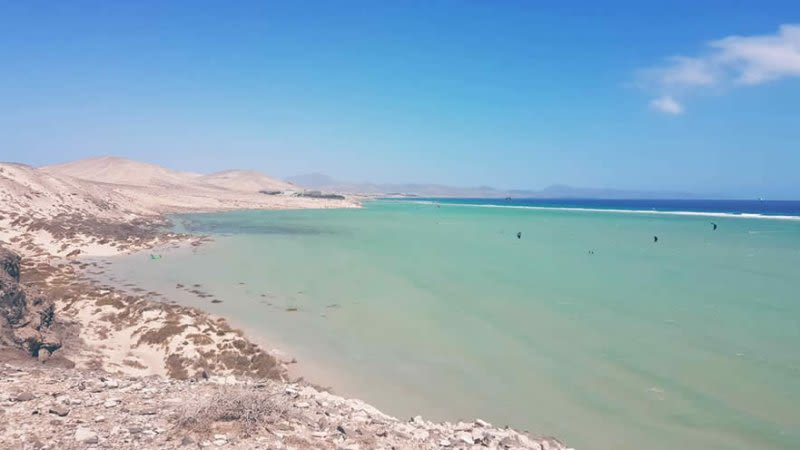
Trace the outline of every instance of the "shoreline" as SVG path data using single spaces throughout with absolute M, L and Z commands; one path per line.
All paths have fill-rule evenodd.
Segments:
M 235 330 L 240 331 L 247 340 L 257 345 L 282 363 L 286 372 L 287 380 L 294 382 L 306 382 L 330 392 L 337 392 L 335 388 L 338 377 L 329 375 L 329 370 L 319 366 L 304 358 L 297 359 L 298 354 L 292 350 L 291 344 L 285 342 L 266 331 L 255 329 L 227 316 L 209 312 L 204 309 L 188 305 L 182 305 L 187 308 L 197 309 L 213 317 L 221 317 Z M 151 250 L 185 250 L 187 246 L 197 247 L 201 245 L 213 245 L 214 239 L 204 235 L 195 235 L 200 239 L 204 239 L 200 245 L 194 245 L 190 242 L 182 242 L 176 246 L 164 245 L 148 249 L 140 249 L 125 254 L 85 257 L 89 261 L 95 262 L 110 261 L 113 265 L 113 259 L 117 257 L 128 257 L 140 253 L 143 257 Z M 141 289 L 140 286 L 126 285 L 128 280 L 109 280 L 104 278 L 104 274 L 89 274 L 89 279 L 97 286 L 111 286 L 115 289 L 133 296 L 137 295 L 136 289 Z M 159 298 L 169 298 L 170 293 L 163 291 L 147 291 L 160 293 Z M 151 299 L 152 302 L 160 302 L 163 300 Z M 199 295 L 189 292 L 194 298 Z M 201 299 L 207 294 L 200 294 Z

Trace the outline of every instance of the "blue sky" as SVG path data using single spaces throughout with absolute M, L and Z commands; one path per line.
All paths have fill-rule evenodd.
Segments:
M 173 168 L 204 172 L 230 168 L 254 168 L 279 177 L 318 171 L 351 181 L 424 182 L 536 189 L 555 183 L 581 186 L 683 191 L 741 197 L 800 198 L 800 3 L 787 1 L 595 2 L 398 1 L 284 2 L 0 2 L 0 159 L 39 165 L 109 153 L 157 163 Z

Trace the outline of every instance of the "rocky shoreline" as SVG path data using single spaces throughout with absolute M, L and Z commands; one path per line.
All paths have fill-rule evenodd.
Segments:
M 0 448 L 68 449 L 76 448 L 153 449 L 175 448 L 294 449 L 529 449 L 552 450 L 565 448 L 556 439 L 533 437 L 505 428 L 497 428 L 482 420 L 454 423 L 432 423 L 418 416 L 404 422 L 386 415 L 359 400 L 345 399 L 304 385 L 266 380 L 226 378 L 207 381 L 177 380 L 160 377 L 119 377 L 103 372 L 49 367 L 31 363 L 17 365 L 0 364 Z

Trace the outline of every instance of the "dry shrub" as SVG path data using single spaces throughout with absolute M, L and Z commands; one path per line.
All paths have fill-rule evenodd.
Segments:
M 138 361 L 130 359 L 126 359 L 122 361 L 124 365 L 138 369 L 147 369 L 147 366 Z
M 204 334 L 198 333 L 188 334 L 187 338 L 195 345 L 208 345 L 213 344 L 214 341 L 208 336 Z
M 245 437 L 254 435 L 265 429 L 267 425 L 287 417 L 288 403 L 285 396 L 280 395 L 280 391 L 268 391 L 251 387 L 233 386 L 221 386 L 208 396 L 190 401 L 180 412 L 177 422 L 177 427 L 189 432 L 210 433 L 216 423 L 232 424 L 239 429 L 239 433 Z
M 174 322 L 166 322 L 164 326 L 158 329 L 152 329 L 147 331 L 141 335 L 136 345 L 146 344 L 155 345 L 166 345 L 169 339 L 184 332 L 188 326 L 187 324 L 180 325 Z

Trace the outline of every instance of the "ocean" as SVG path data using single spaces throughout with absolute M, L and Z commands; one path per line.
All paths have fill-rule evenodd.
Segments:
M 300 360 L 297 368 L 318 384 L 331 385 L 336 393 L 363 399 L 390 414 L 405 418 L 417 414 L 433 420 L 481 419 L 557 437 L 577 449 L 800 449 L 800 202 L 736 201 L 403 199 L 370 201 L 362 209 L 232 212 L 173 216 L 178 230 L 211 235 L 215 242 L 196 248 L 165 249 L 159 261 L 142 254 L 113 257 L 104 277 L 120 285 L 131 282 L 180 302 L 218 314 Z M 215 305 L 174 286 L 197 284 L 224 302 Z

